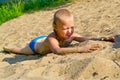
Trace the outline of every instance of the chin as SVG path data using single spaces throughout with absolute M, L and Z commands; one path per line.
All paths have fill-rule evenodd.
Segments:
M 70 38 L 70 36 L 67 36 L 66 39 Z
M 68 39 L 72 36 L 64 36 L 64 39 Z

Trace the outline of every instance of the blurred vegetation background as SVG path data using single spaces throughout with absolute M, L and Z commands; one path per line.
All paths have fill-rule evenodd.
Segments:
M 0 0 L 0 25 L 5 22 L 12 19 L 22 15 L 25 13 L 33 12 L 39 10 L 45 10 L 50 9 L 61 5 L 65 5 L 64 4 L 72 2 L 74 0 Z

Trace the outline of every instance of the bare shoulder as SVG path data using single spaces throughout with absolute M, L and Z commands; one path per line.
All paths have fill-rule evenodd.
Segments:
M 49 34 L 47 38 L 47 41 L 50 42 L 56 42 L 57 41 L 58 42 L 56 35 L 53 31 L 52 33 Z
M 48 37 L 49 38 L 56 38 L 56 36 L 54 32 L 53 32 L 49 34 Z
M 46 40 L 46 41 L 48 45 L 51 49 L 53 52 L 55 48 L 59 48 L 59 41 L 58 41 L 54 32 L 53 32 L 49 34 Z

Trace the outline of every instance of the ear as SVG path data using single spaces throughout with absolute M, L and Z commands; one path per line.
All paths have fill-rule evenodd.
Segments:
M 53 25 L 56 25 L 56 23 L 57 22 L 53 21 Z
M 57 32 L 54 28 L 53 30 L 57 36 Z
M 53 28 L 57 27 L 56 26 L 56 22 L 54 20 L 53 22 Z
M 54 29 L 53 30 L 56 34 L 56 30 Z

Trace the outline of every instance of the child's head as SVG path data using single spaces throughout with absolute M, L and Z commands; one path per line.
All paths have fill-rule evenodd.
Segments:
M 53 26 L 54 30 L 57 35 L 58 36 L 62 38 L 67 38 L 71 36 L 74 31 L 74 19 L 72 14 L 66 9 L 61 9 L 57 11 L 56 11 L 54 15 Z

